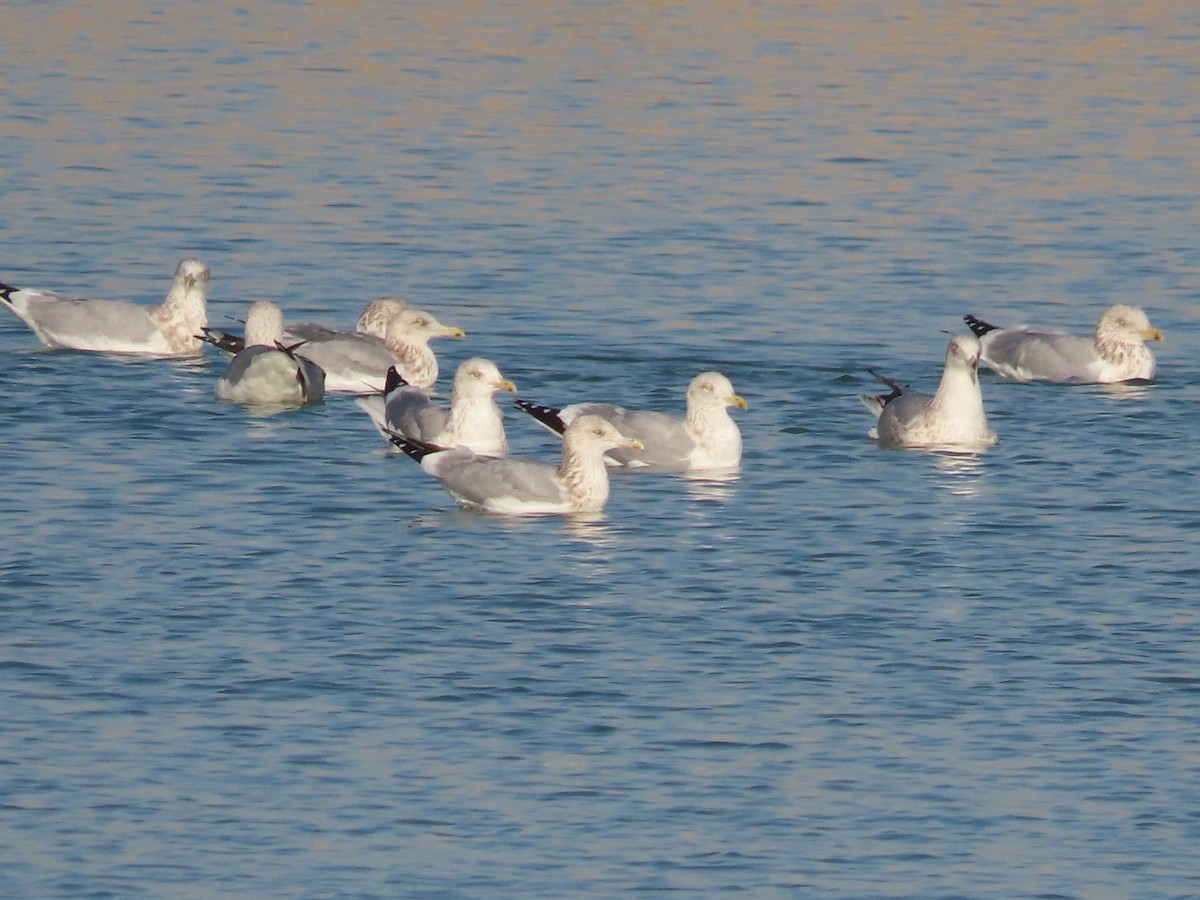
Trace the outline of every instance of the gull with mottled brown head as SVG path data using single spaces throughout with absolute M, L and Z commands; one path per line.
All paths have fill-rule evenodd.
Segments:
M 983 362 L 1003 377 L 1021 381 L 1071 382 L 1108 384 L 1134 380 L 1153 380 L 1156 370 L 1156 361 L 1145 341 L 1162 341 L 1163 333 L 1151 324 L 1144 310 L 1136 306 L 1116 305 L 1107 309 L 1100 317 L 1093 336 L 1083 337 L 1027 326 L 1001 328 L 970 315 L 963 318 L 981 342 Z
M 892 389 L 888 395 L 864 395 L 859 398 L 877 418 L 877 425 L 868 432 L 884 447 L 981 451 L 997 443 L 997 437 L 988 424 L 983 405 L 977 370 L 981 343 L 974 336 L 957 335 L 949 342 L 942 379 L 934 395 L 914 391 L 871 370 L 872 374 Z
M 172 285 L 165 299 L 159 305 L 143 306 L 125 301 L 99 300 L 74 298 L 54 291 L 37 289 L 19 289 L 0 283 L 0 301 L 28 326 L 46 347 L 163 357 L 195 355 L 200 349 L 203 341 L 195 335 L 207 324 L 207 291 L 210 278 L 209 268 L 199 259 L 185 258 L 178 264 Z
M 393 432 L 409 438 L 444 447 L 466 447 L 479 456 L 504 456 L 509 450 L 502 415 L 495 401 L 496 391 L 515 392 L 516 386 L 502 375 L 495 362 L 477 357 L 465 361 L 457 368 L 448 409 L 435 404 L 426 391 L 406 383 L 393 368 L 389 370 L 387 390 L 383 394 L 357 398 L 356 402 L 370 417 L 385 439 Z
M 621 434 L 610 422 L 598 417 L 584 415 L 572 422 L 564 434 L 561 465 L 517 457 L 497 458 L 482 457 L 464 448 L 446 448 L 407 438 L 395 432 L 389 435 L 392 442 L 442 484 L 443 488 L 463 506 L 506 515 L 530 515 L 600 513 L 606 505 L 611 487 L 602 454 L 616 448 L 641 449 L 641 442 Z
M 279 307 L 269 301 L 261 300 L 251 306 L 246 319 L 245 346 L 230 362 L 217 385 L 216 395 L 219 399 L 254 406 L 301 406 L 323 402 L 324 394 L 324 373 L 319 366 L 299 356 L 282 342 L 284 336 L 283 315 Z
M 606 458 L 610 464 L 630 467 L 680 471 L 733 468 L 739 465 L 742 452 L 742 440 L 740 429 L 729 414 L 730 407 L 747 408 L 747 402 L 735 392 L 728 378 L 719 372 L 703 372 L 693 378 L 686 393 L 686 414 L 682 418 L 659 412 L 632 410 L 610 403 L 576 403 L 560 409 L 517 399 L 516 405 L 555 433 L 563 434 L 573 421 L 583 415 L 599 416 L 613 423 L 621 433 L 638 438 L 644 446 L 644 452 L 633 454 L 626 448 L 613 449 Z

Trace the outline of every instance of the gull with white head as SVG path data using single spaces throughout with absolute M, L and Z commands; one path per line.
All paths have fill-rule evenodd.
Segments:
M 282 343 L 284 336 L 283 315 L 279 307 L 269 301 L 261 300 L 251 306 L 246 319 L 245 348 L 232 359 L 218 383 L 216 393 L 218 399 L 256 406 L 300 406 L 322 402 L 324 395 L 324 372 L 315 364 L 301 357 Z
M 206 303 L 210 272 L 206 264 L 195 258 L 185 258 L 178 264 L 171 287 L 165 299 L 159 305 L 143 306 L 124 301 L 77 299 L 54 291 L 37 289 L 19 289 L 0 283 L 0 302 L 20 318 L 47 347 L 99 352 L 134 354 L 162 357 L 195 355 L 203 344 L 196 335 L 207 323 Z
M 913 391 L 873 371 L 871 372 L 893 390 L 888 395 L 864 395 L 859 398 L 877 418 L 877 425 L 869 433 L 883 447 L 900 448 L 948 449 L 978 451 L 995 445 L 998 438 L 987 423 L 977 372 L 981 344 L 975 336 L 957 335 L 949 342 L 942 379 L 934 395 Z
M 505 456 L 508 446 L 501 412 L 495 401 L 496 391 L 514 392 L 517 386 L 503 376 L 493 361 L 477 357 L 464 361 L 456 371 L 449 408 L 435 405 L 426 391 L 406 383 L 393 368 L 389 370 L 387 389 L 383 394 L 357 398 L 356 402 L 370 417 L 385 439 L 392 433 L 398 433 L 408 438 L 444 447 L 465 447 L 480 456 Z
M 1156 361 L 1145 341 L 1162 341 L 1163 333 L 1151 324 L 1144 310 L 1136 306 L 1116 305 L 1107 309 L 1100 317 L 1093 336 L 1083 337 L 1026 326 L 999 328 L 973 316 L 965 316 L 964 320 L 981 342 L 983 362 L 1002 376 L 1021 381 L 1071 382 L 1107 384 L 1133 380 L 1152 380 L 1156 371 Z
M 614 424 L 621 433 L 637 438 L 644 446 L 644 452 L 633 454 L 626 448 L 616 448 L 607 455 L 610 464 L 632 467 L 680 471 L 731 468 L 740 465 L 742 450 L 741 432 L 729 413 L 729 407 L 747 408 L 746 401 L 735 392 L 728 378 L 719 372 L 703 372 L 693 378 L 686 393 L 686 415 L 678 417 L 654 411 L 631 410 L 614 404 L 589 402 L 573 404 L 560 409 L 517 399 L 516 405 L 555 433 L 563 434 L 573 421 L 584 415 L 600 416 Z
M 610 488 L 604 453 L 617 448 L 640 450 L 641 442 L 621 434 L 613 424 L 599 417 L 584 415 L 573 421 L 564 434 L 561 465 L 517 457 L 496 458 L 480 456 L 462 447 L 449 449 L 407 438 L 396 432 L 389 436 L 393 443 L 442 484 L 443 488 L 463 506 L 506 515 L 532 515 L 598 513 L 606 506 Z

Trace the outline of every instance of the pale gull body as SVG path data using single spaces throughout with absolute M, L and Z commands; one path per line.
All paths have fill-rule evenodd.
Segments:
M 464 332 L 457 327 L 443 325 L 429 312 L 409 307 L 398 312 L 388 321 L 384 340 L 369 335 L 343 334 L 309 341 L 299 346 L 296 352 L 321 366 L 326 372 L 327 390 L 360 394 L 384 390 L 388 368 L 395 366 L 403 378 L 413 385 L 429 391 L 438 379 L 438 367 L 436 357 L 429 345 L 430 340 L 440 337 L 463 338 Z
M 446 491 L 462 505 L 507 515 L 526 515 L 598 513 L 605 507 L 609 494 L 609 478 L 602 454 L 616 448 L 638 449 L 641 443 L 622 434 L 609 422 L 596 416 L 582 416 L 571 423 L 564 434 L 562 465 L 521 458 L 497 458 L 481 457 L 464 448 L 446 449 L 393 434 L 391 440 L 410 457 L 420 462 L 425 471 L 439 480 Z
M 983 362 L 1003 377 L 1024 381 L 1103 383 L 1153 379 L 1156 371 L 1155 358 L 1145 342 L 1162 340 L 1162 332 L 1151 325 L 1144 311 L 1136 306 L 1116 305 L 1106 310 L 1100 318 L 1092 337 L 1084 337 L 1025 326 L 1003 329 L 969 315 L 963 318 L 981 342 Z
M 275 304 L 264 300 L 251 305 L 246 321 L 245 348 L 232 359 L 218 383 L 215 394 L 219 399 L 250 405 L 300 406 L 322 402 L 324 395 L 324 374 L 318 365 L 298 356 L 282 343 L 284 333 L 282 313 Z
M 987 423 L 977 372 L 981 342 L 973 336 L 959 335 L 949 342 L 942 379 L 935 393 L 930 395 L 910 390 L 872 372 L 893 390 L 888 395 L 864 395 L 859 399 L 878 417 L 877 425 L 869 432 L 883 447 L 896 448 L 905 447 L 978 451 L 994 445 L 998 439 Z
M 327 372 L 326 389 L 332 392 L 366 393 L 382 385 L 387 368 L 398 363 L 399 359 L 388 347 L 386 339 L 387 329 L 393 319 L 409 306 L 401 299 L 389 297 L 382 297 L 368 303 L 360 316 L 354 332 L 336 331 L 320 324 L 302 323 L 287 326 L 282 342 L 290 346 L 294 345 L 298 354 L 315 362 Z M 245 347 L 245 339 L 238 334 L 205 327 L 203 339 L 228 352 L 236 353 Z
M 517 400 L 517 406 L 560 435 L 577 418 L 584 415 L 599 416 L 613 423 L 621 433 L 638 439 L 644 446 L 644 452 L 632 453 L 626 448 L 614 449 L 607 456 L 612 464 L 670 470 L 695 470 L 729 468 L 739 465 L 742 452 L 742 440 L 739 428 L 729 414 L 729 407 L 747 408 L 746 401 L 735 392 L 728 378 L 718 372 L 702 372 L 691 381 L 686 394 L 686 415 L 680 418 L 659 412 L 631 410 L 613 404 L 599 403 L 578 403 L 558 409 Z
M 171 288 L 162 303 L 154 306 L 143 306 L 123 301 L 76 299 L 53 291 L 33 289 L 18 289 L 0 283 L 0 301 L 22 320 L 47 347 L 100 352 L 139 354 L 160 357 L 192 355 L 198 353 L 203 343 L 196 335 L 207 323 L 206 299 L 210 275 L 208 268 L 200 259 L 186 258 L 178 264 Z
M 391 431 L 409 438 L 444 447 L 465 447 L 480 456 L 505 456 L 508 446 L 501 412 L 495 401 L 496 391 L 515 392 L 515 384 L 504 377 L 492 361 L 478 357 L 465 360 L 456 371 L 449 408 L 435 405 L 424 390 L 404 383 L 394 368 L 389 369 L 387 390 L 384 394 L 357 398 L 356 402 L 370 417 L 385 439 Z

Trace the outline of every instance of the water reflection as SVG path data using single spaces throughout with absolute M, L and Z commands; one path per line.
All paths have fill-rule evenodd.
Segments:
M 690 496 L 697 501 L 727 501 L 733 496 L 734 486 L 740 478 L 740 466 L 724 469 L 704 470 L 684 473 L 682 477 L 687 485 Z
M 935 467 L 940 477 L 939 482 L 941 487 L 956 496 L 978 496 L 984 470 L 981 454 L 962 452 L 940 451 L 935 454 Z

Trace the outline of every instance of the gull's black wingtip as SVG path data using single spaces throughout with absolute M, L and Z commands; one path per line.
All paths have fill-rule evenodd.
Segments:
M 877 399 L 885 406 L 902 395 L 904 388 L 897 382 L 868 367 L 867 371 L 881 382 L 891 388 L 891 392 L 886 395 L 878 395 Z
M 978 338 L 982 337 L 991 331 L 998 330 L 998 326 L 995 326 L 972 315 L 966 315 L 962 318 L 974 335 Z
M 400 375 L 395 366 L 390 366 L 387 372 L 383 391 L 383 395 L 387 396 L 399 388 L 411 385 L 408 381 Z
M 4 283 L 0 283 L 0 300 L 11 304 L 11 294 L 17 291 L 18 289 L 10 285 Z
M 533 403 L 519 398 L 514 401 L 516 407 L 530 415 L 542 424 L 560 435 L 565 432 L 566 426 L 561 417 L 559 409 Z
M 391 429 L 384 428 L 384 432 L 389 441 L 407 456 L 415 461 L 420 462 L 424 457 L 433 453 L 444 452 L 446 448 L 427 442 L 407 437 Z
M 238 335 L 207 327 L 202 327 L 202 334 L 196 335 L 195 337 L 224 351 L 235 355 L 245 348 L 245 339 Z

